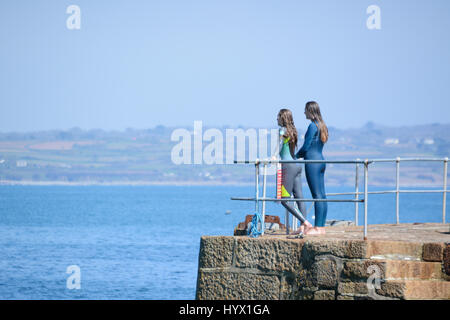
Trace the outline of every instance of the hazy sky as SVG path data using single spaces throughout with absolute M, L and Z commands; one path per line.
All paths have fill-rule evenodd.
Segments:
M 276 115 L 281 106 L 293 109 L 297 127 L 306 127 L 303 111 L 306 100 L 318 100 L 327 125 L 343 128 L 359 127 L 369 121 L 392 126 L 450 122 L 450 1 L 446 0 L 388 0 L 318 0 L 301 1 L 273 0 L 158 0 L 136 1 L 132 0 L 86 1 L 79 0 L 27 1 L 0 1 L 0 131 L 21 131 L 78 127 L 111 129 L 146 128 L 158 125 L 192 126 L 194 120 L 202 120 L 205 126 L 239 125 L 252 126 L 276 126 Z M 66 25 L 68 5 L 77 4 L 81 10 L 81 30 L 69 30 Z M 366 25 L 368 5 L 378 5 L 381 10 L 381 30 L 369 30 Z

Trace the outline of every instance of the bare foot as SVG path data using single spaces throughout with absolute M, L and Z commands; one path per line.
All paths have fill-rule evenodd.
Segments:
M 312 228 L 311 228 L 307 231 L 304 233 L 307 235 L 321 235 L 326 234 L 325 229 L 320 227 L 314 227 Z
M 305 231 L 310 229 L 313 228 L 313 225 L 306 221 L 304 222 L 306 223 L 301 224 L 301 225 L 298 230 L 297 230 L 290 234 L 295 235 L 302 233 L 305 233 Z
M 307 221 L 306 220 L 304 224 L 301 225 L 304 227 L 303 232 L 305 234 L 307 234 L 310 230 L 314 228 L 312 224 Z

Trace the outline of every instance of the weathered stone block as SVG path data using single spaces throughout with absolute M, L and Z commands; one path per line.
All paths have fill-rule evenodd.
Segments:
M 201 300 L 232 300 L 237 299 L 250 300 L 259 299 L 263 300 L 280 298 L 280 281 L 278 277 L 274 276 L 241 272 L 210 272 L 200 271 L 198 275 L 198 282 L 196 295 L 196 299 Z
M 440 263 L 419 261 L 403 260 L 363 260 L 359 261 L 345 261 L 342 273 L 342 277 L 346 279 L 357 280 L 362 280 L 366 279 L 376 272 L 376 277 L 384 279 L 422 279 L 426 280 L 431 279 L 442 279 L 441 265 Z M 370 266 L 376 266 L 376 269 Z
M 316 255 L 326 254 L 330 254 L 338 257 L 349 258 L 365 258 L 366 256 L 367 242 L 360 240 L 330 240 L 318 239 L 316 240 L 309 240 L 305 242 L 304 247 L 303 254 L 308 258 L 312 258 Z
M 443 258 L 444 244 L 440 243 L 425 243 L 423 246 L 423 260 L 428 261 L 441 262 Z
M 404 282 L 400 281 L 389 281 L 385 282 L 381 282 L 381 288 L 375 290 L 378 295 L 389 297 L 398 298 L 404 298 L 405 284 Z
M 277 239 L 254 239 L 245 238 L 237 240 L 235 255 L 235 266 L 239 268 L 257 268 L 261 270 L 268 270 L 278 272 L 285 271 L 292 272 L 297 271 L 300 267 L 300 261 L 303 243 L 302 241 L 283 240 Z
M 450 282 L 446 281 L 426 280 L 390 280 L 382 284 L 380 289 L 375 292 L 381 295 L 403 299 L 418 299 L 422 300 L 431 299 L 450 299 Z
M 314 293 L 314 300 L 335 300 L 335 291 L 333 290 L 319 290 Z
M 295 299 L 302 300 L 313 300 L 315 292 L 319 290 L 318 289 L 317 287 L 305 287 L 298 291 L 297 296 L 296 294 Z
M 422 259 L 422 243 L 418 242 L 397 241 L 375 240 L 369 240 L 367 248 L 367 259 L 376 256 L 384 256 L 388 255 L 405 256 L 413 258 Z
M 338 286 L 338 293 L 342 295 L 352 295 L 350 296 L 357 295 L 368 294 L 368 287 L 366 282 L 340 282 Z
M 234 243 L 233 237 L 219 236 L 203 236 L 200 243 L 199 268 L 221 268 L 230 267 L 232 263 Z
M 404 299 L 419 299 L 423 300 L 430 299 L 441 299 L 450 300 L 450 281 L 436 281 L 410 280 L 412 281 L 405 280 L 406 288 L 404 295 Z
M 342 276 L 349 279 L 354 280 L 364 280 L 368 278 L 374 272 L 369 269 L 372 265 L 378 267 L 379 277 L 384 279 L 385 275 L 385 266 L 384 262 L 375 260 L 359 260 L 354 261 L 346 261 L 343 265 Z
M 339 263 L 335 257 L 331 256 L 326 256 L 318 259 L 313 265 L 312 272 L 312 276 L 316 278 L 315 282 L 317 286 L 327 288 L 335 288 L 337 285 L 339 275 L 338 268 Z
M 337 300 L 354 300 L 354 297 L 352 296 L 348 296 L 338 295 L 337 298 Z
M 443 267 L 445 272 L 447 276 L 450 276 L 450 243 L 447 243 L 445 249 L 444 248 L 443 261 Z
M 442 279 L 441 264 L 442 263 L 434 262 L 414 261 L 402 260 L 386 260 L 385 263 L 385 279 L 421 279 L 425 280 L 434 279 Z

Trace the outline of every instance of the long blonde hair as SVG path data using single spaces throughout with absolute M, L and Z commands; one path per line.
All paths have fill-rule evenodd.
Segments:
M 322 118 L 319 105 L 316 101 L 310 101 L 306 103 L 305 108 L 305 112 L 306 116 L 317 124 L 320 132 L 320 138 L 323 143 L 327 143 L 329 135 L 328 133 L 328 129 L 325 123 Z
M 294 124 L 292 113 L 289 109 L 281 109 L 278 114 L 278 119 L 280 120 L 280 124 L 287 129 L 284 135 L 285 137 L 289 138 L 289 146 L 291 154 L 294 155 L 298 139 L 298 135 L 297 130 Z

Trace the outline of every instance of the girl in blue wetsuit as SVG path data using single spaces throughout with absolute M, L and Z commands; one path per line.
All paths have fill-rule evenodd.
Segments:
M 294 157 L 298 158 L 303 158 L 306 160 L 324 160 L 322 153 L 323 146 L 328 140 L 328 130 L 322 118 L 318 103 L 314 101 L 306 102 L 305 113 L 307 119 L 311 120 L 311 123 L 308 128 L 305 137 L 304 144 Z M 326 163 L 305 163 L 305 172 L 309 188 L 314 199 L 326 199 L 325 187 L 324 184 L 324 175 L 326 167 Z M 315 227 L 304 233 L 307 234 L 325 234 L 325 224 L 327 213 L 327 202 L 315 202 Z
M 277 120 L 280 127 L 279 133 L 280 141 L 278 148 L 278 152 L 280 160 L 294 160 L 295 149 L 297 144 L 298 136 L 293 120 L 292 114 L 289 109 L 280 109 Z M 290 198 L 292 194 L 295 198 L 299 199 L 303 198 L 301 177 L 302 165 L 298 163 L 282 163 L 282 184 L 281 188 L 282 198 Z M 302 226 L 296 233 L 304 232 L 305 227 L 307 229 L 313 228 L 312 224 L 306 220 L 306 208 L 304 202 L 297 201 L 297 206 L 296 208 L 294 202 L 282 201 L 282 205 L 301 222 Z

